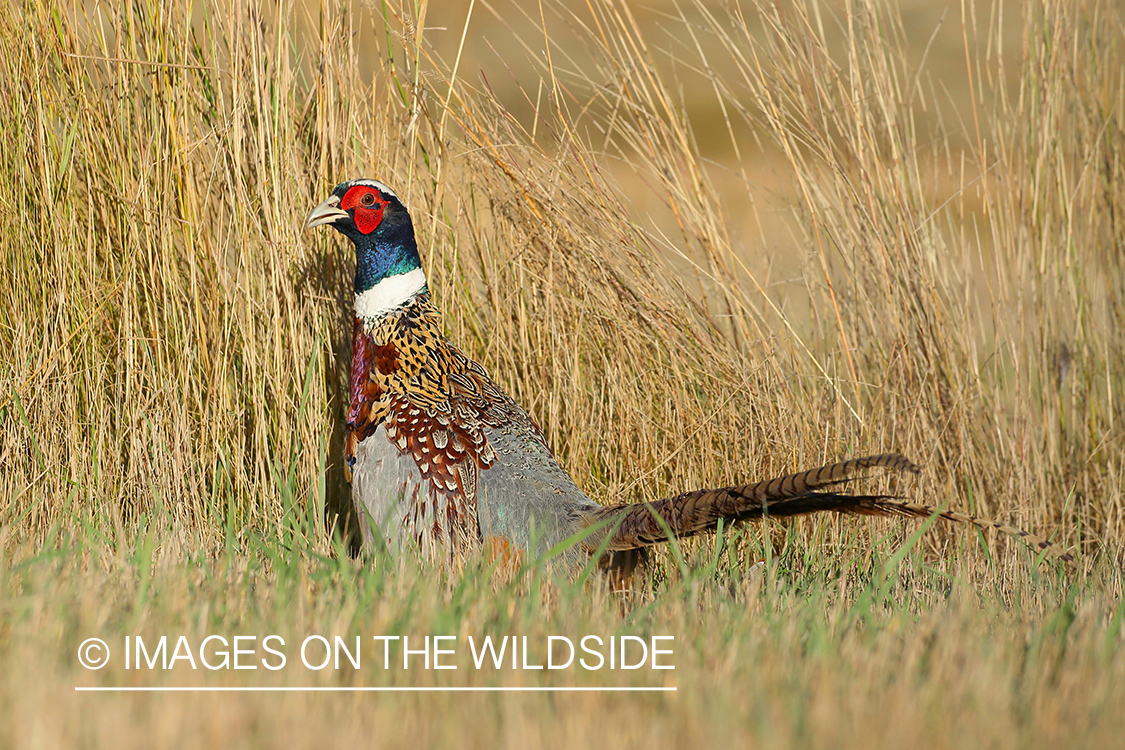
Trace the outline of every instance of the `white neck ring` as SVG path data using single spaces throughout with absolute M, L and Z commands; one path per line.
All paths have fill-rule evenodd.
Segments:
M 354 306 L 356 315 L 362 318 L 375 318 L 380 317 L 400 307 L 426 286 L 426 279 L 421 267 L 408 272 L 384 278 L 372 287 L 364 292 L 356 294 Z

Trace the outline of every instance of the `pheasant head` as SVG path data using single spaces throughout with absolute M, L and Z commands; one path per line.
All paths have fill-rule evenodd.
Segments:
M 328 224 L 354 242 L 356 252 L 355 291 L 355 309 L 357 317 L 368 320 L 378 319 L 426 289 L 426 278 L 422 269 L 410 215 L 392 190 L 378 180 L 362 179 L 342 183 L 336 186 L 329 198 L 314 208 L 306 221 L 306 228 Z

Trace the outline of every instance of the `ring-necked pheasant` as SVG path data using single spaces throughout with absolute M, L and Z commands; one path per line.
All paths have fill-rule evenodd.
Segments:
M 356 254 L 353 348 L 345 452 L 346 468 L 365 544 L 373 541 L 372 523 L 385 541 L 395 547 L 410 539 L 426 556 L 456 560 L 481 547 L 510 559 L 544 552 L 575 536 L 582 537 L 557 557 L 554 565 L 574 570 L 597 552 L 603 555 L 599 563 L 618 576 L 628 575 L 650 545 L 715 529 L 717 523 L 831 511 L 842 513 L 941 517 L 1010 533 L 1069 562 L 1072 555 L 1019 529 L 880 495 L 853 495 L 829 489 L 851 479 L 858 470 L 875 467 L 918 473 L 917 467 L 899 454 L 885 454 L 858 458 L 763 482 L 687 493 L 649 504 L 601 506 L 582 492 L 556 460 L 536 422 L 443 334 L 441 315 L 432 302 L 420 260 L 410 216 L 395 194 L 380 181 L 364 179 L 342 183 L 307 217 L 306 228 L 329 224 L 354 242 Z

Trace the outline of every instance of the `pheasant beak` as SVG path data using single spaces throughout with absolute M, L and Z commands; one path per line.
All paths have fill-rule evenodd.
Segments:
M 313 209 L 306 220 L 305 227 L 307 229 L 326 224 L 332 223 L 342 218 L 349 218 L 349 214 L 345 211 L 339 208 L 340 197 L 333 195 Z

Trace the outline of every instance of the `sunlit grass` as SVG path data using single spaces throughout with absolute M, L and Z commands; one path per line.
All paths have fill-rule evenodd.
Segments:
M 437 35 L 459 38 L 468 4 L 452 19 L 437 5 L 255 9 L 228 3 L 164 10 L 156 2 L 62 10 L 51 5 L 10 7 L 0 28 L 0 552 L 0 739 L 10 745 L 324 745 L 324 739 L 401 744 L 677 744 L 1036 747 L 1116 744 L 1123 687 L 1121 576 L 1125 155 L 1121 13 L 1096 4 L 1042 7 L 1016 23 L 989 8 L 965 18 L 954 5 L 938 30 L 959 29 L 952 47 L 902 23 L 897 6 L 660 6 L 655 24 L 628 2 L 544 4 L 544 16 L 475 3 L 468 34 L 486 20 L 549 29 L 497 47 L 509 78 L 481 80 L 470 55 Z M 336 237 L 299 231 L 306 213 L 336 182 L 361 175 L 383 178 L 411 208 L 431 285 L 451 336 L 534 414 L 577 482 L 600 501 L 649 500 L 687 489 L 763 478 L 855 454 L 900 450 L 926 467 L 919 481 L 873 484 L 925 503 L 997 517 L 1075 549 L 1083 571 L 1066 571 L 1001 537 L 895 520 L 819 519 L 740 530 L 660 555 L 631 595 L 474 567 L 458 575 L 349 554 L 349 499 L 339 462 L 350 327 L 350 258 Z M 143 672 L 82 670 L 73 657 L 84 638 L 207 634 L 358 635 L 676 635 L 674 672 L 480 671 L 420 671 Z M 677 685 L 673 695 L 342 696 L 73 695 L 74 685 L 654 685 Z

